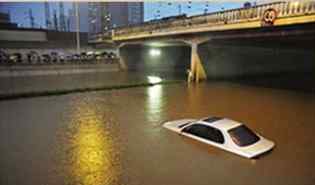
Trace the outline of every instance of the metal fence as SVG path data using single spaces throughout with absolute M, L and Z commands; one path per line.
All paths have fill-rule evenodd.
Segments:
M 242 8 L 223 11 L 200 15 L 188 17 L 180 17 L 177 19 L 166 20 L 147 22 L 140 25 L 118 28 L 112 31 L 112 36 L 116 37 L 123 36 L 129 36 L 143 34 L 152 34 L 156 33 L 172 31 L 181 30 L 187 28 L 202 27 L 207 26 L 207 27 L 220 25 L 225 24 L 229 24 L 249 21 L 262 20 L 264 15 L 265 11 L 271 8 L 276 11 L 278 18 L 311 14 L 315 14 L 315 1 L 291 1 L 287 2 L 283 1 L 284 2 L 277 2 L 265 4 L 254 6 L 247 8 Z

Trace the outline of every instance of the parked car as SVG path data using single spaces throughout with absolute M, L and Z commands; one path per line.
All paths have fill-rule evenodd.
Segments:
M 178 133 L 182 135 L 225 150 L 242 156 L 248 158 L 253 158 L 258 156 L 271 150 L 275 145 L 275 143 L 252 131 L 242 123 L 225 118 L 215 117 L 209 117 L 204 119 L 199 120 L 189 119 L 178 120 L 164 123 L 164 127 L 168 129 Z
M 80 60 L 80 55 L 78 54 L 73 54 L 71 57 L 72 61 L 77 62 L 81 61 Z
M 59 54 L 56 52 L 51 52 L 50 54 L 51 58 L 51 62 L 57 63 L 59 60 Z
M 9 57 L 9 61 L 11 64 L 14 63 L 22 63 L 22 54 L 20 53 L 12 53 L 14 54 L 10 54 Z
M 63 53 L 61 53 L 57 56 L 59 57 L 59 61 L 63 63 L 66 61 L 66 55 Z
M 96 53 L 95 51 L 95 56 L 96 60 L 100 60 L 104 59 L 105 55 L 105 53 L 106 53 L 108 52 L 103 52 L 97 51 Z
M 39 55 L 36 51 L 30 51 L 27 55 L 28 62 L 31 63 L 38 63 L 42 60 L 41 59 Z
M 80 55 L 80 59 L 81 61 L 85 61 L 89 58 L 88 57 L 86 52 L 81 52 Z
M 43 54 L 42 57 L 42 61 L 45 63 L 50 63 L 51 61 L 51 56 L 48 54 Z
M 0 50 L 0 63 L 7 63 L 9 59 L 9 55 L 4 51 Z
M 111 51 L 108 55 L 108 58 L 111 59 L 117 58 L 116 54 L 112 52 Z
M 87 55 L 87 60 L 91 61 L 95 60 L 95 53 L 96 52 L 90 51 L 86 53 Z
M 73 59 L 72 60 L 72 55 L 66 55 L 65 59 L 67 62 L 71 62 Z

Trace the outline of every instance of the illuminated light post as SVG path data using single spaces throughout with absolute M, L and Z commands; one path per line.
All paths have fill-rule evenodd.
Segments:
M 149 82 L 150 83 L 154 84 L 159 83 L 163 80 L 159 77 L 155 76 L 148 76 L 147 78 Z
M 182 8 L 180 3 L 178 6 L 178 12 L 180 16 L 182 13 Z
M 209 5 L 207 0 L 205 7 L 206 5 L 206 8 L 204 10 L 204 14 L 207 14 L 208 12 Z
M 106 23 L 105 24 L 104 31 L 108 32 L 108 31 L 111 26 L 110 27 L 111 19 L 111 14 L 110 13 L 106 15 L 105 14 L 104 19 Z
M 192 5 L 191 3 L 193 2 L 189 1 L 188 2 L 188 9 L 191 9 Z
M 79 13 L 78 2 L 75 2 L 75 7 L 76 23 L 76 34 L 77 50 L 77 54 L 80 54 L 80 24 L 79 24 L 80 22 L 79 17 Z

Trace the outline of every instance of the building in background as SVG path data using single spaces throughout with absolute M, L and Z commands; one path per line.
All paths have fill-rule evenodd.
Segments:
M 102 27 L 104 27 L 102 19 L 104 13 L 105 7 L 105 3 L 97 2 L 91 2 L 93 3 L 89 3 L 89 23 L 89 32 L 90 34 L 101 33 L 102 31 Z
M 1 13 L 0 11 L 0 29 L 15 28 L 17 28 L 17 24 L 11 23 L 10 21 L 10 17 L 8 13 Z
M 126 26 L 143 22 L 143 2 L 94 2 L 89 4 L 89 19 L 90 25 L 89 32 L 93 34 L 96 33 L 100 33 L 109 31 L 114 28 L 122 26 Z
M 8 14 L 12 23 L 16 23 L 20 28 L 42 28 L 59 31 L 76 31 L 76 19 L 74 2 L 58 2 L 47 1 L 43 2 L 31 2 L 33 3 L 25 2 L 10 2 L 4 3 L 0 2 L 0 12 Z M 143 22 L 144 16 L 143 2 L 90 2 L 92 3 L 84 2 L 78 2 L 80 31 L 82 32 L 101 33 L 108 31 L 116 27 L 131 25 Z
M 128 24 L 138 24 L 143 22 L 144 20 L 144 7 L 143 2 L 128 2 Z
M 79 2 L 78 5 L 79 14 L 79 18 L 80 32 L 89 32 L 89 3 L 87 2 Z M 76 31 L 77 26 L 76 25 L 75 5 L 75 4 L 76 3 L 72 3 L 72 7 L 68 10 L 68 15 L 69 21 L 68 19 L 69 29 L 71 31 Z
M 78 7 L 79 11 L 79 17 L 80 31 L 83 32 L 89 32 L 89 3 L 87 2 L 80 2 Z
M 60 26 L 59 24 L 60 31 L 65 31 L 67 30 L 66 25 L 66 20 L 64 8 L 64 4 L 63 2 L 59 2 L 59 22 Z
M 0 23 L 10 23 L 10 17 L 8 13 L 1 13 L 0 11 Z
M 11 23 L 17 23 L 18 27 L 25 28 L 42 28 L 55 30 L 63 29 L 66 27 L 68 16 L 66 13 L 71 6 L 72 3 L 68 2 L 51 2 L 46 1 L 44 2 L 0 2 L 0 12 L 9 14 Z M 57 18 L 55 20 L 55 13 Z M 55 24 L 57 21 L 57 27 Z
M 48 2 L 44 2 L 45 10 L 45 20 L 46 28 L 48 29 L 52 29 L 52 24 L 50 10 L 50 4 Z

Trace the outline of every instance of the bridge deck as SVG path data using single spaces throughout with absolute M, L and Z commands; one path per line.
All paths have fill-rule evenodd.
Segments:
M 291 1 L 287 2 L 278 2 L 260 5 L 249 8 L 242 8 L 211 13 L 211 14 L 202 15 L 175 19 L 147 22 L 137 26 L 118 28 L 112 31 L 110 38 L 107 33 L 102 35 L 98 35 L 89 41 L 96 43 L 105 41 L 109 39 L 113 41 L 125 41 L 137 39 L 142 39 L 167 36 L 172 35 L 177 35 L 208 32 L 217 31 L 221 31 L 243 29 L 259 28 L 267 26 L 282 26 L 309 23 L 315 23 L 315 1 Z M 275 18 L 271 25 L 264 24 L 264 18 L 266 15 L 266 11 L 274 10 L 276 14 Z

